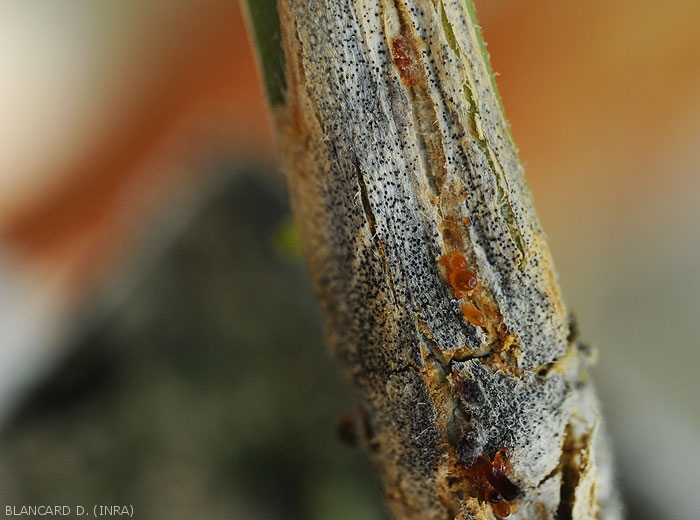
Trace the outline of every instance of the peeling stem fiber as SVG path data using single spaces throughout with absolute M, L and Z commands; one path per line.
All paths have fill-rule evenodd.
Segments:
M 295 218 L 301 228 L 307 261 L 326 320 L 330 346 L 359 402 L 354 428 L 374 464 L 391 511 L 400 520 L 513 518 L 526 519 L 613 519 L 619 516 L 597 401 L 586 373 L 590 349 L 581 347 L 572 331 L 548 250 L 497 93 L 472 7 L 463 0 L 281 0 L 277 1 L 286 80 L 284 99 L 272 107 L 284 171 L 288 179 Z

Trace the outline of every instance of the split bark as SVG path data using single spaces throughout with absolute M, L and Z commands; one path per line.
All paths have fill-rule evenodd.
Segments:
M 262 57 L 283 166 L 287 177 L 296 221 L 300 224 L 308 265 L 326 319 L 330 346 L 359 402 L 355 430 L 376 468 L 390 508 L 397 519 L 482 519 L 511 513 L 514 518 L 558 519 L 619 518 L 620 510 L 610 476 L 610 455 L 605 446 L 598 403 L 586 371 L 591 352 L 579 343 L 566 314 L 549 253 L 498 97 L 471 3 L 460 0 L 279 0 L 276 6 L 285 66 L 281 77 L 272 77 L 269 52 Z M 493 460 L 503 447 L 510 451 L 510 468 Z

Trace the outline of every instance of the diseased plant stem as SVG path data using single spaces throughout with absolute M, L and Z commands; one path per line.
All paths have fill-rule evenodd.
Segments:
M 516 518 L 556 519 L 619 518 L 619 508 L 610 478 L 610 456 L 603 448 L 599 408 L 586 372 L 588 350 L 580 346 L 570 326 L 546 244 L 496 90 L 471 3 L 460 0 L 280 0 L 276 4 L 284 58 L 261 54 L 264 74 L 269 74 L 271 59 L 284 66 L 283 89 L 269 91 L 284 171 L 288 180 L 295 219 L 300 224 L 308 265 L 327 323 L 330 345 L 359 402 L 355 428 L 375 466 L 391 509 L 397 519 L 481 519 L 511 513 Z M 498 463 L 507 451 L 510 462 Z

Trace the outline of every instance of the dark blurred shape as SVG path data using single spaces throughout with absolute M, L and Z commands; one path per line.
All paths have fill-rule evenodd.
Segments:
M 32 391 L 21 408 L 16 413 L 9 423 L 11 428 L 31 427 L 34 422 L 40 425 L 45 416 L 68 416 L 72 413 L 80 413 L 87 403 L 103 401 L 106 395 L 117 391 L 118 358 L 113 351 L 101 348 L 103 341 L 99 331 L 94 337 L 83 338 L 74 351 L 66 357 L 52 374 Z

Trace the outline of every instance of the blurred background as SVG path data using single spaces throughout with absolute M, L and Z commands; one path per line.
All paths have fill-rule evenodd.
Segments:
M 323 344 L 323 330 L 289 214 L 283 178 L 277 169 L 271 129 L 239 5 L 235 0 L 121 2 L 74 0 L 63 2 L 4 2 L 0 4 L 0 492 L 1 505 L 133 505 L 135 518 L 336 519 L 387 519 L 366 457 L 338 442 L 334 424 L 354 404 Z M 693 489 L 700 480 L 699 346 L 700 242 L 700 2 L 632 2 L 475 1 L 501 93 L 570 308 L 576 314 L 584 337 L 598 348 L 600 361 L 595 373 L 617 457 L 619 479 L 632 518 L 686 519 L 699 516 Z

